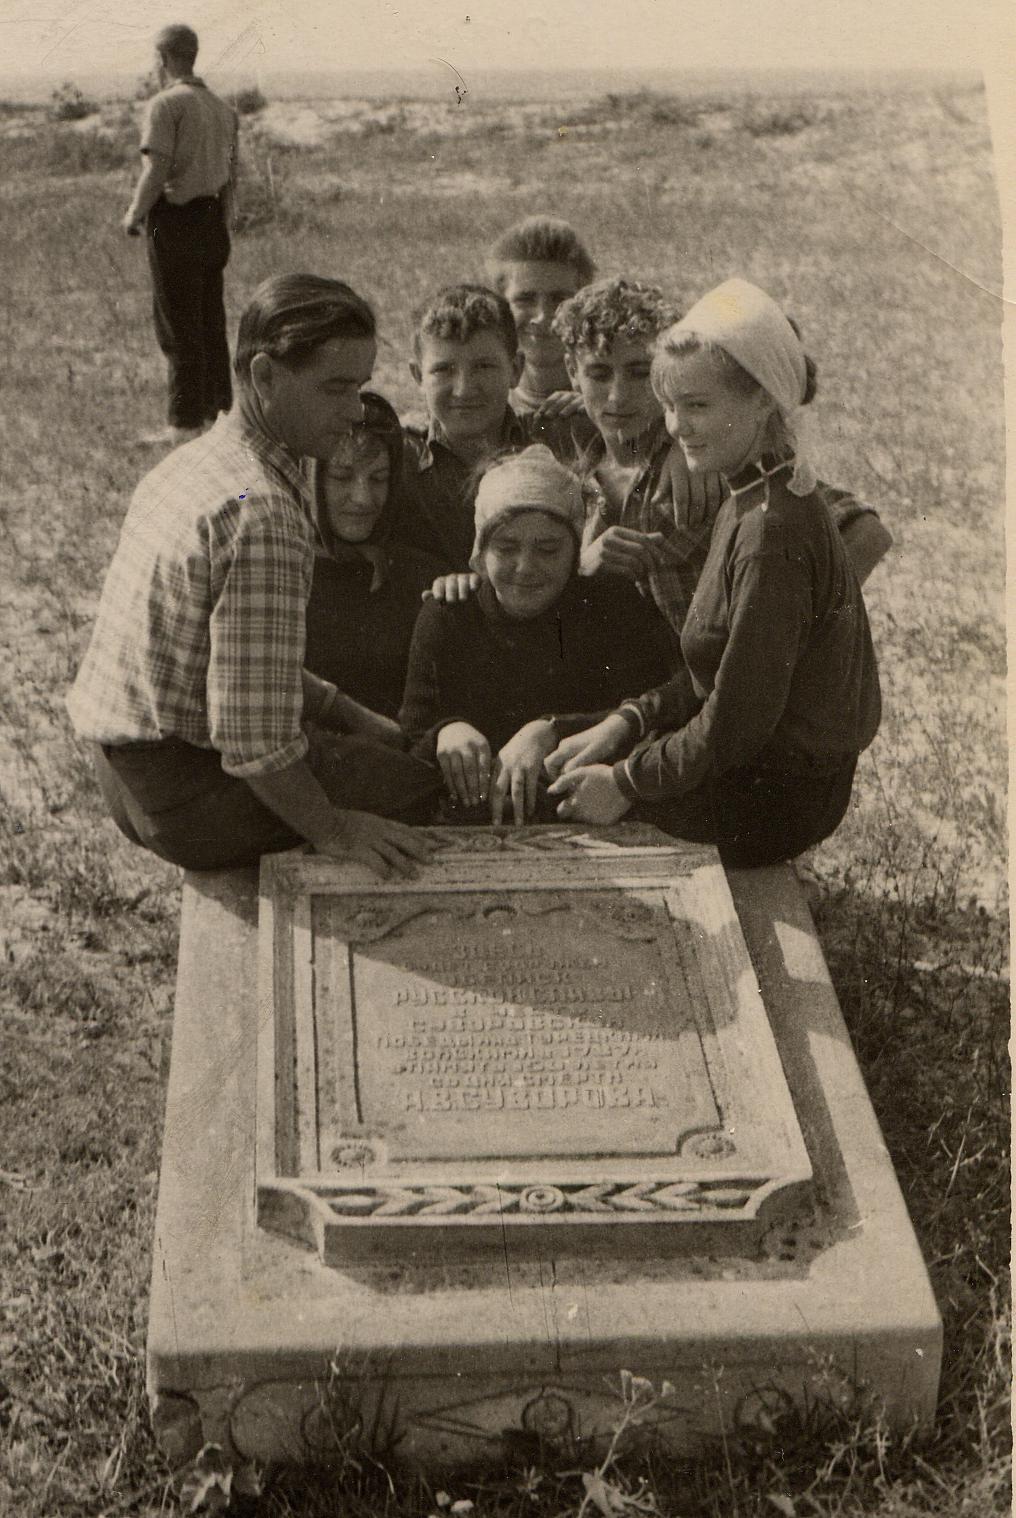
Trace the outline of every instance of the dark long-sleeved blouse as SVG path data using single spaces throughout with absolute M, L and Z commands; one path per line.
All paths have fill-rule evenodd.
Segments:
M 685 622 L 681 643 L 685 666 L 670 682 L 628 706 L 643 732 L 673 729 L 642 745 L 614 768 L 615 779 L 627 797 L 653 802 L 699 787 L 707 775 L 751 764 L 791 772 L 837 763 L 867 747 L 877 731 L 881 709 L 877 667 L 862 593 L 831 516 L 818 492 L 799 497 L 786 488 L 792 465 L 769 462 L 766 468 L 751 466 L 730 481 L 732 493 L 720 508 L 707 557 Z

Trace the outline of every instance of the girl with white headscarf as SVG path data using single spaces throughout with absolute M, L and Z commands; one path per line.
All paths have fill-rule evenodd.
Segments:
M 452 822 L 553 821 L 556 803 L 547 803 L 544 759 L 562 737 L 588 727 L 593 717 L 570 714 L 606 712 L 628 692 L 664 678 L 674 664 L 667 624 L 631 582 L 616 576 L 580 577 L 578 568 L 584 506 L 579 479 L 538 443 L 513 456 L 494 461 L 483 475 L 475 496 L 472 568 L 481 578 L 478 592 L 459 603 L 425 602 L 414 630 L 400 721 L 415 757 L 438 763 L 446 786 L 445 820 Z
M 771 297 L 742 279 L 731 279 L 710 292 L 658 339 L 653 384 L 690 471 L 719 470 L 729 487 L 681 637 L 685 669 L 666 685 L 622 706 L 585 735 L 566 741 L 547 761 L 562 819 L 611 824 L 632 810 L 680 838 L 717 844 L 724 864 L 743 868 L 786 860 L 832 833 L 847 808 L 858 754 L 873 740 L 880 718 L 880 695 L 874 652 L 861 591 L 807 460 L 795 446 L 795 415 L 814 393 L 814 366 L 804 353 L 797 331 Z

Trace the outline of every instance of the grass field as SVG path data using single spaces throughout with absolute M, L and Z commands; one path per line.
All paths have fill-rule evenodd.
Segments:
M 511 219 L 541 208 L 569 217 L 589 239 L 602 269 L 654 279 L 684 298 L 737 271 L 767 286 L 800 319 L 821 380 L 809 427 L 822 473 L 877 502 L 897 544 L 867 589 L 887 708 L 880 737 L 862 761 L 851 815 L 814 861 L 821 940 L 938 1296 L 946 1333 L 939 1420 L 924 1445 L 887 1435 L 866 1408 L 781 1422 L 751 1447 L 679 1470 L 644 1455 L 607 1471 L 618 1512 L 632 1513 L 640 1477 L 665 1515 L 975 1517 L 1008 1511 L 1007 946 L 1002 509 L 1003 457 L 998 210 L 982 92 L 958 85 L 891 94 L 759 95 L 731 101 L 619 95 L 581 106 L 362 106 L 340 132 L 321 107 L 269 109 L 246 134 L 245 225 L 228 272 L 231 315 L 266 273 L 304 268 L 345 278 L 376 302 L 385 334 L 375 381 L 400 407 L 416 405 L 405 361 L 411 308 L 437 283 L 477 274 L 482 246 Z M 142 1379 L 147 1286 L 169 1035 L 179 882 L 176 872 L 128 847 L 105 819 L 62 709 L 131 489 L 150 459 L 132 440 L 162 419 L 163 371 L 151 331 L 143 250 L 118 233 L 136 162 L 134 124 L 121 107 L 71 127 L 49 123 L 42 113 L 0 108 L 3 458 L 0 515 L 0 786 L 3 794 L 0 935 L 0 1515 L 10 1518 L 162 1513 L 177 1503 L 149 1431 Z M 342 1476 L 276 1478 L 246 1510 L 272 1515 L 448 1512 L 438 1495 L 351 1460 Z M 566 1515 L 580 1510 L 583 1483 L 548 1467 L 448 1494 L 484 1513 Z

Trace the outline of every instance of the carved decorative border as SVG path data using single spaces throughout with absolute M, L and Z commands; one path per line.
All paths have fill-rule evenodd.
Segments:
M 383 1225 L 388 1220 L 410 1221 L 415 1218 L 464 1217 L 491 1222 L 507 1217 L 542 1219 L 554 1214 L 574 1220 L 602 1221 L 605 1216 L 655 1216 L 674 1219 L 719 1209 L 724 1216 L 755 1217 L 760 1202 L 773 1190 L 772 1178 L 755 1176 L 693 1181 L 670 1180 L 585 1182 L 581 1181 L 452 1184 L 390 1182 L 347 1187 L 294 1185 L 281 1188 L 289 1197 L 302 1196 L 324 1206 L 334 1219 L 343 1223 L 356 1218 Z
M 377 1221 L 396 1216 L 492 1216 L 516 1212 L 533 1216 L 563 1213 L 601 1217 L 612 1212 L 628 1214 L 658 1211 L 685 1213 L 708 1207 L 744 1210 L 764 1180 L 756 1179 L 745 1182 L 676 1182 L 644 1181 L 640 1182 L 480 1184 L 462 1186 L 428 1185 L 409 1186 L 379 1185 L 331 1194 L 323 1198 L 338 1216 L 368 1216 Z

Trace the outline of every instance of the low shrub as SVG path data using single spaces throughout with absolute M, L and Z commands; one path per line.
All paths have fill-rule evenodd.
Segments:
M 99 108 L 97 103 L 87 98 L 77 86 L 68 81 L 52 92 L 50 113 L 54 120 L 61 122 L 77 121 L 96 113 Z
M 774 137 L 795 135 L 816 123 L 818 115 L 814 108 L 806 105 L 794 108 L 771 110 L 749 110 L 742 118 L 743 129 L 754 138 Z
M 150 69 L 138 77 L 133 94 L 134 100 L 140 102 L 146 101 L 159 92 L 161 87 L 157 73 L 154 69 Z
M 253 115 L 263 110 L 268 103 L 266 97 L 257 85 L 253 85 L 234 92 L 229 99 L 239 115 Z

